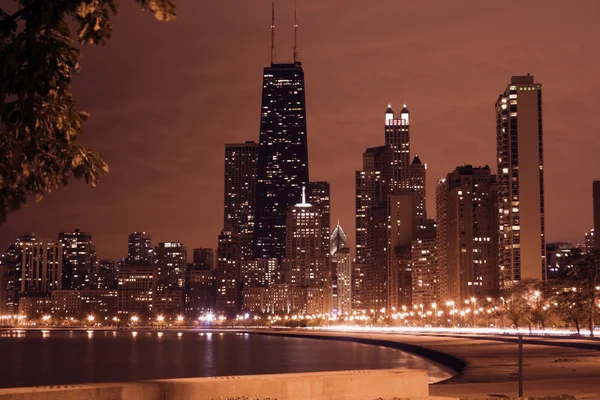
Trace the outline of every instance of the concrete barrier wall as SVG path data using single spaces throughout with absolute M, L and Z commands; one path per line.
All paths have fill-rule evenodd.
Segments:
M 393 370 L 373 370 L 260 375 L 162 380 L 127 383 L 83 385 L 27 388 L 0 389 L 0 400 L 172 400 L 189 399 L 200 400 L 224 400 L 246 398 L 253 400 L 367 400 L 400 398 L 407 399 L 427 398 L 429 392 L 427 372 L 418 370 Z

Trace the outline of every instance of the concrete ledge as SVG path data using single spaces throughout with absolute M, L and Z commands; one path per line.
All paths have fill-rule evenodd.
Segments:
M 367 400 L 400 398 L 405 399 L 422 399 L 428 397 L 429 392 L 427 372 L 418 370 L 393 370 L 373 370 L 259 375 L 200 378 L 145 381 L 144 382 L 47 387 L 0 389 L 0 400 L 78 400 L 82 399 L 99 400 L 168 400 L 183 399 L 206 400 L 225 400 L 241 398 L 264 400 Z

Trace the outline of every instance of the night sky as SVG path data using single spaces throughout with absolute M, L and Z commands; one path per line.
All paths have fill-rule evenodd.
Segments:
M 460 164 L 490 165 L 495 173 L 495 101 L 514 75 L 530 73 L 544 85 L 543 100 L 547 241 L 583 242 L 584 232 L 592 227 L 592 180 L 600 177 L 599 76 L 600 2 L 596 0 L 545 0 L 509 2 L 473 1 L 345 0 L 299 0 L 299 45 L 306 78 L 310 180 L 328 180 L 332 191 L 332 226 L 339 220 L 354 244 L 354 170 L 361 168 L 364 148 L 384 144 L 384 112 L 389 101 L 397 113 L 405 101 L 411 113 L 411 152 L 428 164 L 427 203 L 430 217 L 435 213 L 435 182 Z M 77 228 L 91 232 L 100 257 L 116 259 L 126 255 L 128 233 L 143 230 L 151 233 L 153 242 L 181 240 L 187 248 L 216 246 L 217 235 L 222 227 L 224 143 L 258 140 L 262 70 L 269 62 L 270 0 L 177 0 L 180 15 L 171 23 L 159 23 L 129 0 L 122 0 L 113 35 L 107 45 L 83 49 L 82 71 L 73 83 L 80 108 L 92 114 L 81 141 L 102 153 L 112 169 L 93 190 L 78 181 L 9 216 L 8 222 L 0 227 L 0 249 L 4 250 L 13 238 L 28 231 L 56 239 L 57 232 Z M 277 5 L 277 61 L 288 61 L 292 58 L 293 0 L 278 0 Z

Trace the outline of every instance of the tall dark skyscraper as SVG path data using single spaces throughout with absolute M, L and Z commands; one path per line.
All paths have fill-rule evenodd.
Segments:
M 593 181 L 593 203 L 594 225 L 594 232 L 598 232 L 600 236 L 600 180 Z M 594 240 L 594 246 L 596 249 L 600 249 L 600 239 Z
M 323 254 L 329 255 L 330 243 L 330 183 L 321 181 L 319 182 L 311 182 L 307 193 L 308 201 L 312 206 L 316 208 L 321 216 L 321 223 L 320 223 L 322 243 Z
M 79 290 L 89 285 L 95 271 L 96 255 L 95 247 L 92 243 L 92 239 L 90 233 L 82 232 L 76 228 L 73 232 L 60 232 L 58 236 L 59 240 L 63 247 L 63 254 L 62 259 L 63 263 L 62 270 L 63 278 L 62 283 L 63 287 Z
M 151 236 L 145 232 L 134 232 L 129 235 L 128 244 L 128 253 L 127 264 L 141 264 L 148 265 L 153 264 L 153 258 L 154 252 L 151 246 Z
M 309 181 L 304 74 L 300 61 L 286 64 L 273 64 L 264 69 L 257 178 L 255 224 L 254 229 L 253 252 L 254 258 L 283 258 L 285 254 L 286 216 L 289 208 L 301 201 L 302 187 L 309 187 Z
M 224 194 L 224 226 L 228 224 L 234 228 L 241 235 L 252 235 L 254 224 L 254 215 L 256 176 L 256 172 L 259 146 L 256 142 L 249 141 L 239 144 L 226 144 L 225 149 L 225 171 Z

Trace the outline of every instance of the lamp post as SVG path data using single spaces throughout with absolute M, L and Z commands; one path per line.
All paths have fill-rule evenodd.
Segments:
M 472 320 L 472 327 L 475 327 L 475 323 L 476 305 L 476 300 L 473 296 L 470 300 L 473 305 Z
M 434 302 L 432 305 L 432 307 L 434 311 L 434 325 L 437 325 L 437 304 Z

